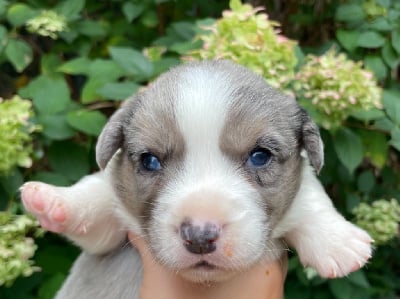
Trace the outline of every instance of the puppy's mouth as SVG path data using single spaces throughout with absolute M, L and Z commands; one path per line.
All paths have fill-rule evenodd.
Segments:
M 197 270 L 213 270 L 217 269 L 217 266 L 210 263 L 204 260 L 201 261 L 193 265 L 192 268 Z

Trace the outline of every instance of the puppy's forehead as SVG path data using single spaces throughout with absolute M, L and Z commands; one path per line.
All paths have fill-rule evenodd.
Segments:
M 218 146 L 218 140 L 225 122 L 226 116 L 232 99 L 230 95 L 232 94 L 231 83 L 233 74 L 219 68 L 210 66 L 206 64 L 198 67 L 184 69 L 179 75 L 179 88 L 176 95 L 175 108 L 177 122 L 184 137 L 189 151 L 206 147 L 210 149 Z
M 226 61 L 221 61 L 200 64 L 180 73 L 179 88 L 176 104 L 176 115 L 182 131 L 194 147 L 204 147 L 205 142 L 209 147 L 218 146 L 224 154 L 236 155 L 243 155 L 257 145 L 275 148 L 283 154 L 298 146 L 298 130 L 301 124 L 298 115 L 300 111 L 294 99 L 270 87 L 261 76 L 257 75 L 245 68 Z
M 288 115 L 296 113 L 294 101 L 270 88 L 261 77 L 244 68 L 226 61 L 209 61 L 211 62 L 194 63 L 176 68 L 162 76 L 151 86 L 140 101 L 134 122 L 140 132 L 142 143 L 157 147 L 185 148 L 191 150 L 219 147 L 224 151 L 232 150 L 245 151 L 267 133 L 273 137 L 274 142 L 287 143 L 287 135 L 292 135 L 292 125 L 288 121 Z

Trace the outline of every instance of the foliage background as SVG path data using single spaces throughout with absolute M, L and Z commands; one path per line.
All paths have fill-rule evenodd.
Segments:
M 16 162 L 0 171 L 0 208 L 12 215 L 22 213 L 17 190 L 25 180 L 38 180 L 59 185 L 69 185 L 97 168 L 94 159 L 94 148 L 97 137 L 108 116 L 119 106 L 120 102 L 165 70 L 176 64 L 190 51 L 201 47 L 202 39 L 193 39 L 196 34 L 205 34 L 199 25 L 209 25 L 229 7 L 228 1 L 215 0 L 175 1 L 162 0 L 122 1 L 67 0 L 63 1 L 41 0 L 15 1 L 0 0 L 0 97 L 10 99 L 17 95 L 28 100 L 33 107 L 32 116 L 29 124 L 22 118 L 20 131 L 31 135 L 32 142 L 27 142 L 23 136 L 14 157 L 6 160 Z M 340 121 L 340 125 L 333 128 L 318 120 L 330 118 L 321 114 L 300 95 L 300 100 L 320 124 L 325 144 L 326 165 L 321 174 L 321 179 L 338 209 L 350 219 L 360 221 L 381 234 L 388 233 L 387 223 L 394 224 L 394 233 L 377 247 L 370 263 L 366 268 L 343 279 L 323 280 L 301 267 L 295 254 L 290 259 L 285 298 L 351 299 L 362 298 L 400 298 L 400 259 L 398 231 L 398 214 L 389 219 L 387 215 L 396 210 L 400 196 L 400 83 L 399 79 L 400 49 L 400 3 L 395 0 L 362 0 L 288 1 L 259 0 L 250 2 L 255 6 L 265 7 L 270 19 L 281 22 L 283 35 L 298 42 L 295 52 L 297 61 L 296 72 L 310 59 L 308 54 L 321 55 L 333 48 L 356 61 L 362 61 L 374 74 L 383 91 L 381 108 L 377 109 L 356 109 Z M 79 251 L 60 237 L 47 233 L 43 238 L 36 238 L 37 250 L 33 260 L 41 270 L 28 277 L 20 277 L 10 286 L 0 286 L 0 298 L 51 298 L 62 282 Z M 385 201 L 372 211 L 364 208 L 356 220 L 352 210 L 361 203 L 370 204 L 378 199 L 392 199 L 393 207 Z M 0 133 L 11 132 L 10 127 L 3 126 Z M 38 235 L 31 232 L 23 231 L 29 238 Z M 9 145 L 2 139 L 0 143 L 5 149 Z M 381 224 L 382 230 L 376 228 L 375 223 Z

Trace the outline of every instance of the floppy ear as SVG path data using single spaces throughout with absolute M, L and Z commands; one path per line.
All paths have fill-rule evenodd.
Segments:
M 302 144 L 307 153 L 309 159 L 316 172 L 319 173 L 323 166 L 324 162 L 324 156 L 323 143 L 320 134 L 318 126 L 314 123 L 306 111 L 302 108 L 302 126 L 301 130 L 302 140 Z
M 100 168 L 104 169 L 109 161 L 119 148 L 121 148 L 123 143 L 123 121 L 125 120 L 127 112 L 125 107 L 118 109 L 112 116 L 108 122 L 103 129 L 98 139 L 96 147 L 96 160 Z

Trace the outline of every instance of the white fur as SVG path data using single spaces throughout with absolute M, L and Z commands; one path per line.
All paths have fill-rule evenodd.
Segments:
M 108 171 L 92 174 L 85 177 L 75 184 L 69 187 L 57 187 L 38 182 L 28 182 L 21 187 L 22 198 L 25 208 L 37 217 L 44 228 L 52 231 L 61 232 L 75 243 L 89 252 L 95 254 L 102 254 L 110 251 L 118 246 L 126 237 L 126 232 L 121 225 L 120 220 L 116 217 L 115 202 L 115 195 L 108 176 Z M 66 220 L 61 222 L 53 220 L 58 211 L 63 211 L 66 216 Z M 40 199 L 45 205 L 44 210 L 37 209 L 34 205 L 34 198 Z
M 359 268 L 367 262 L 372 253 L 370 244 L 372 240 L 368 234 L 353 224 L 345 220 L 336 210 L 321 184 L 316 177 L 312 168 L 309 163 L 305 163 L 302 172 L 303 178 L 297 195 L 290 208 L 274 231 L 273 237 L 277 238 L 284 237 L 286 241 L 296 249 L 303 265 L 315 268 L 321 276 L 333 278 L 343 276 Z

